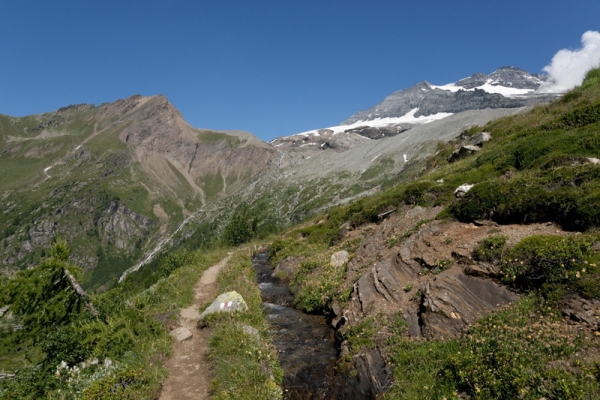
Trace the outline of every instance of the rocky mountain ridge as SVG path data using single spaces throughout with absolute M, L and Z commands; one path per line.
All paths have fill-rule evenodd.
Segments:
M 97 286 L 117 278 L 123 270 L 175 230 L 185 217 L 208 203 L 238 190 L 269 166 L 276 156 L 276 151 L 246 132 L 237 131 L 231 133 L 197 129 L 190 126 L 163 95 L 147 97 L 137 95 L 100 106 L 76 105 L 62 108 L 54 112 L 21 118 L 0 116 L 0 168 L 3 172 L 0 181 L 0 191 L 3 201 L 0 207 L 0 218 L 3 228 L 0 232 L 0 258 L 6 272 L 35 263 L 54 238 L 61 236 L 72 243 L 73 257 L 84 269 L 90 278 L 86 285 Z
M 362 145 L 372 139 L 376 140 L 398 135 L 412 128 L 429 123 L 469 110 L 502 109 L 520 108 L 550 101 L 556 98 L 558 94 L 536 93 L 546 79 L 545 75 L 531 74 L 524 70 L 514 67 L 503 67 L 488 75 L 477 73 L 453 83 L 441 86 L 437 86 L 424 81 L 412 87 L 395 92 L 388 96 L 384 100 L 368 110 L 360 111 L 343 121 L 337 126 L 309 131 L 294 135 L 276 138 L 269 143 L 275 147 L 283 154 L 289 155 L 291 163 L 312 156 L 322 150 L 331 149 L 338 153 Z
M 417 109 L 414 113 L 415 117 L 434 115 L 440 113 L 456 113 L 471 109 L 500 108 L 513 108 L 526 106 L 541 102 L 547 102 L 555 98 L 557 94 L 540 94 L 535 92 L 547 78 L 543 75 L 530 74 L 526 71 L 515 67 L 503 67 L 488 75 L 477 73 L 453 83 L 440 86 L 433 85 L 426 81 L 406 89 L 395 92 L 388 96 L 384 100 L 368 110 L 360 111 L 343 121 L 340 125 L 351 125 L 360 121 L 365 122 L 385 118 L 399 118 L 405 116 L 413 110 Z

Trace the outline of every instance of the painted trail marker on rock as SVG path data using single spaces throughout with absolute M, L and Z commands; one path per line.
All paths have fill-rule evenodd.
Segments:
M 231 291 L 222 294 L 217 297 L 209 307 L 200 314 L 198 321 L 202 321 L 206 315 L 214 313 L 223 312 L 244 311 L 248 309 L 247 305 L 241 295 L 235 291 Z

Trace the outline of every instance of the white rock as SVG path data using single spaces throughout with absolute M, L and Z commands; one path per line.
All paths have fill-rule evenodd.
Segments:
M 473 137 L 470 141 L 470 143 L 474 145 L 481 146 L 486 142 L 490 140 L 491 140 L 491 134 L 488 132 L 481 132 Z
M 349 256 L 350 256 L 348 252 L 344 250 L 335 253 L 331 255 L 330 265 L 335 267 L 339 267 L 341 266 L 349 260 Z
M 244 311 L 248 309 L 247 305 L 241 295 L 235 291 L 231 291 L 222 294 L 218 296 L 216 300 L 205 310 L 200 315 L 198 319 L 200 322 L 207 315 L 220 312 L 225 312 Z
M 474 185 L 475 184 L 469 184 L 465 183 L 456 188 L 454 192 L 456 198 L 461 197 L 471 189 Z
M 192 337 L 193 335 L 187 328 L 183 327 L 179 327 L 171 331 L 169 334 L 173 337 L 179 342 L 181 342 L 188 339 Z

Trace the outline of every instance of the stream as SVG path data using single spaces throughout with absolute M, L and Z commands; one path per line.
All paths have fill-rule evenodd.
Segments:
M 272 327 L 271 332 L 274 344 L 277 350 L 280 364 L 284 372 L 282 387 L 285 399 L 295 400 L 314 399 L 326 399 L 339 398 L 333 393 L 335 385 L 334 369 L 339 353 L 339 347 L 334 338 L 334 332 L 327 322 L 325 316 L 307 314 L 293 308 L 293 296 L 287 285 L 271 275 L 273 270 L 268 260 L 268 253 L 257 254 L 253 259 L 253 265 L 257 271 L 257 277 L 263 304 Z

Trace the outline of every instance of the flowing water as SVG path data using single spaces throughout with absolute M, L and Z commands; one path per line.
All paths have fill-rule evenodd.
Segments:
M 306 314 L 292 307 L 293 297 L 287 285 L 271 275 L 273 269 L 268 260 L 268 254 L 257 254 L 253 259 L 253 264 L 257 271 L 259 286 L 263 303 L 272 327 L 272 335 L 274 344 L 278 352 L 280 364 L 284 372 L 283 385 L 284 399 L 327 399 L 336 398 L 332 391 L 334 384 L 333 370 L 339 353 L 339 348 L 334 338 L 334 332 L 327 323 L 325 316 Z

